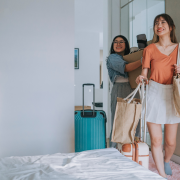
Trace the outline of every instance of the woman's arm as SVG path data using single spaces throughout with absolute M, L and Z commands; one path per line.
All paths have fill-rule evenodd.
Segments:
M 174 71 L 174 75 L 179 74 L 180 72 L 180 64 L 178 67 L 177 64 L 174 64 L 175 68 Z
M 136 69 L 141 66 L 141 60 L 140 60 L 133 62 L 125 65 L 125 72 L 130 72 Z

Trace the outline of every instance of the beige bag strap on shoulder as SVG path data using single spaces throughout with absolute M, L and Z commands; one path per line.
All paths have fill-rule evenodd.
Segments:
M 177 117 L 180 117 L 180 74 L 176 74 L 178 75 L 173 76 L 173 98 L 174 102 L 175 114 Z M 177 59 L 177 66 L 179 66 L 180 62 L 180 43 L 179 43 Z
M 180 42 L 178 45 L 178 49 L 177 62 L 177 66 L 179 66 L 180 64 Z M 180 75 L 180 74 L 175 75 L 177 76 L 177 79 Z
M 142 80 L 141 91 L 139 92 L 142 105 L 142 109 L 140 121 L 140 140 L 144 142 L 146 142 L 146 135 L 147 127 L 146 120 L 147 104 L 148 87 L 148 86 L 149 85 L 144 82 L 146 81 Z M 145 87 L 145 83 L 146 85 L 146 89 Z
M 180 54 L 180 42 L 178 45 L 178 49 L 177 62 L 177 66 L 179 66 L 180 62 L 180 56 L 179 58 Z
M 179 66 L 180 64 L 180 42 L 178 45 L 178 49 L 177 62 L 177 66 Z M 180 75 L 180 74 L 177 74 L 176 77 L 177 79 Z

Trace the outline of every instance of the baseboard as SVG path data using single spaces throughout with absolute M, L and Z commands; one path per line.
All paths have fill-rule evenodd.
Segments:
M 176 162 L 174 163 L 180 164 L 180 156 L 178 156 L 174 154 L 173 155 L 171 158 L 171 161 Z M 163 149 L 163 155 L 165 151 Z
M 180 156 L 178 156 L 173 154 L 172 158 L 171 156 L 171 161 L 176 162 L 174 163 L 180 164 Z

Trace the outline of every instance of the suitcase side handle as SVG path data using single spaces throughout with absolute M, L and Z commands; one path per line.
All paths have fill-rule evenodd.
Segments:
M 84 84 L 82 85 L 83 91 L 83 117 L 84 115 L 84 86 L 93 86 L 93 115 L 91 116 L 95 116 L 95 112 L 94 114 L 95 108 L 95 84 L 89 83 Z

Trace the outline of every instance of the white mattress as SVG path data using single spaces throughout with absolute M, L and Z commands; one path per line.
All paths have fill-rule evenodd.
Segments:
M 62 180 L 79 180 L 83 179 L 84 180 L 88 179 L 101 180 L 158 180 L 165 179 L 158 175 L 148 170 L 127 158 L 121 154 L 114 148 L 109 148 L 105 149 L 86 151 L 79 153 L 68 153 L 70 154 L 59 153 L 50 155 L 36 156 L 13 157 L 1 158 L 0 161 L 0 180 Z

